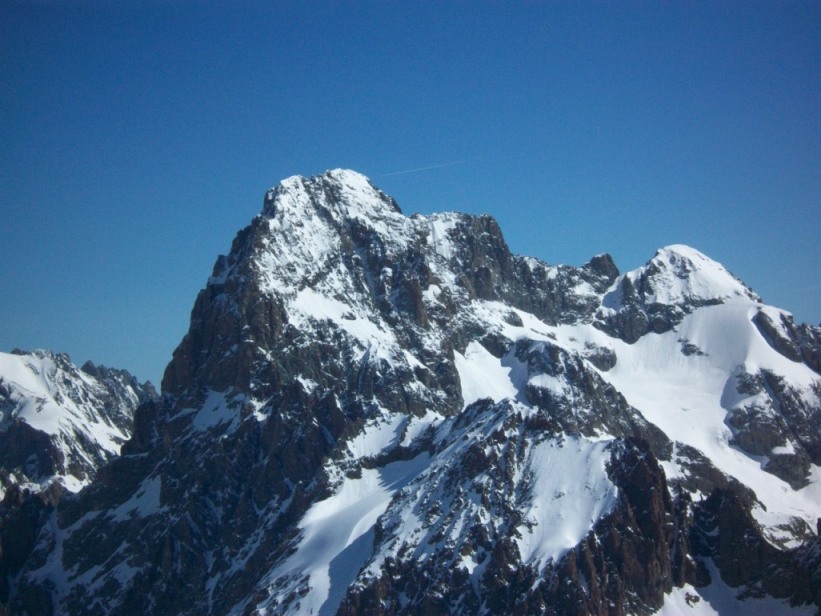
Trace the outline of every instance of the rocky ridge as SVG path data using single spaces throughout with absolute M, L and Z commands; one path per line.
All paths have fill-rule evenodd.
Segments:
M 38 350 L 28 353 L 16 350 L 10 354 L 0 353 L 0 478 L 0 491 L 5 492 L 12 484 L 36 492 L 49 489 L 55 482 L 73 493 L 91 482 L 98 468 L 119 453 L 120 447 L 130 436 L 133 412 L 141 404 L 158 396 L 151 383 L 141 383 L 126 371 L 113 369 L 88 362 L 78 369 L 67 355 Z
M 0 353 L 0 605 L 8 601 L 12 586 L 11 581 L 24 564 L 50 514 L 63 497 L 79 490 L 93 481 L 99 469 L 119 454 L 121 445 L 130 437 L 134 410 L 141 404 L 158 397 L 151 383 L 141 383 L 126 371 L 95 365 L 89 361 L 79 369 L 67 355 L 38 350 L 28 353 L 16 349 L 10 354 Z
M 104 467 L 97 481 L 47 514 L 8 588 L 10 609 L 31 613 L 166 613 L 473 614 L 477 613 L 650 614 L 683 595 L 688 603 L 711 600 L 707 589 L 748 600 L 819 604 L 816 518 L 821 516 L 819 329 L 793 323 L 789 314 L 768 306 L 720 265 L 688 246 L 667 246 L 642 268 L 621 275 L 609 255 L 599 255 L 582 267 L 554 266 L 511 254 L 493 218 L 454 214 L 405 217 L 392 199 L 355 172 L 337 170 L 312 178 L 291 177 L 267 193 L 262 212 L 236 238 L 195 301 L 189 329 L 164 374 L 162 398 L 140 406 L 122 456 Z

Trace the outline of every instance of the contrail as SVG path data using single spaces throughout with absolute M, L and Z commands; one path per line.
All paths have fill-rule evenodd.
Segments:
M 382 174 L 380 177 L 386 177 L 402 175 L 414 173 L 423 171 L 443 168 L 465 163 L 470 159 L 462 159 L 464 160 L 459 160 L 438 164 L 415 168 Z

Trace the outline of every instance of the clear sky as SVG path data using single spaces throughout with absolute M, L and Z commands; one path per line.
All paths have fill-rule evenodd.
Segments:
M 686 242 L 724 264 L 772 304 L 793 312 L 799 321 L 821 321 L 821 1 L 660 2 L 396 2 L 38 1 L 0 0 L 0 349 L 44 347 L 129 370 L 156 383 L 187 327 L 190 310 L 218 255 L 261 208 L 265 190 L 290 174 L 313 175 L 338 166 L 358 170 L 395 198 L 406 213 L 451 210 L 491 214 L 498 219 L 513 252 L 579 266 L 597 253 L 610 252 L 623 272 L 643 264 L 663 245 Z

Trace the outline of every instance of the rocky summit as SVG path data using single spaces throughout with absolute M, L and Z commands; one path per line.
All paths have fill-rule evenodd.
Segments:
M 495 219 L 462 214 L 404 215 L 395 201 L 355 171 L 335 170 L 313 178 L 290 177 L 266 193 L 262 212 L 236 236 L 228 256 L 220 256 L 191 313 L 191 325 L 164 373 L 161 398 L 143 403 L 135 413 L 132 436 L 88 486 L 41 511 L 34 541 L 15 552 L 4 600 L 10 614 L 548 614 L 813 613 L 821 607 L 821 544 L 816 523 L 821 515 L 821 329 L 795 323 L 789 313 L 767 305 L 721 265 L 686 245 L 663 247 L 644 267 L 622 274 L 608 255 L 595 256 L 582 267 L 556 266 L 511 253 Z

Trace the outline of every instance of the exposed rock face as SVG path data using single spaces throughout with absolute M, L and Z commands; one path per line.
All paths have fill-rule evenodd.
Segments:
M 21 489 L 17 483 L 11 485 L 0 502 L 0 605 L 8 604 L 11 592 L 11 580 L 22 568 L 31 554 L 40 533 L 53 509 L 54 503 L 60 499 L 63 491 L 60 484 L 55 482 L 46 491 L 35 493 Z M 31 603 L 30 607 L 33 613 L 48 613 L 52 607 L 50 602 L 42 604 Z
M 813 327 L 806 324 L 795 325 L 791 315 L 782 312 L 773 316 L 762 310 L 757 312 L 754 321 L 773 348 L 786 357 L 796 362 L 802 362 L 821 375 L 821 327 Z
M 743 397 L 742 401 L 731 407 L 727 420 L 734 431 L 734 442 L 750 454 L 769 458 L 763 468 L 787 482 L 795 489 L 800 489 L 808 484 L 812 464 L 821 465 L 821 436 L 817 427 L 821 421 L 821 406 L 809 403 L 803 393 L 790 386 L 787 379 L 768 370 L 763 370 L 754 375 L 744 372 L 737 376 L 736 392 Z M 815 395 L 818 396 L 818 388 L 814 387 Z
M 812 329 L 783 334 L 802 359 L 785 355 L 756 314 L 782 318 L 721 266 L 685 245 L 664 248 L 645 267 L 621 275 L 606 254 L 581 267 L 555 266 L 511 254 L 494 219 L 456 214 L 404 217 L 396 203 L 357 173 L 335 170 L 314 178 L 291 177 L 267 193 L 261 214 L 236 236 L 230 254 L 219 258 L 191 313 L 191 325 L 164 374 L 162 399 L 146 401 L 135 413 L 132 437 L 94 483 L 74 497 L 8 515 L 25 539 L 28 556 L 9 565 L 8 606 L 27 613 L 107 614 L 293 613 L 346 614 L 651 614 L 679 587 L 695 594 L 705 585 L 817 604 L 818 542 L 812 529 L 821 507 L 810 495 L 817 477 L 821 385 L 812 362 L 818 345 Z
M 609 456 L 605 465 L 609 488 L 609 510 L 559 561 L 537 564 L 521 562 L 527 558 L 527 542 L 522 541 L 522 530 L 528 527 L 519 498 L 532 503 L 533 490 L 514 485 L 515 470 L 507 471 L 508 492 L 496 504 L 487 496 L 485 510 L 496 514 L 463 521 L 465 504 L 471 501 L 470 493 L 459 493 L 459 504 L 434 512 L 425 539 L 438 546 L 432 554 L 407 543 L 387 557 L 378 578 L 361 577 L 341 606 L 340 614 L 447 613 L 451 614 L 496 613 L 618 614 L 646 613 L 661 606 L 674 581 L 674 567 L 681 579 L 692 579 L 694 567 L 683 567 L 671 557 L 677 552 L 686 554 L 686 534 L 679 532 L 675 524 L 676 510 L 667 488 L 664 474 L 646 443 L 631 439 L 605 447 Z M 376 552 L 403 535 L 392 527 L 378 527 Z M 505 493 L 486 484 L 499 460 L 489 459 L 481 477 L 484 484 L 478 495 L 492 495 Z M 548 447 L 588 449 L 581 442 L 566 442 L 560 437 Z M 384 518 L 391 521 L 403 504 L 394 500 Z M 453 564 L 457 561 L 474 561 L 473 575 Z M 555 493 L 551 498 L 575 500 L 572 493 Z M 470 528 L 459 540 L 453 526 Z M 467 476 L 444 481 L 465 486 Z M 504 449 L 507 459 L 516 460 L 508 447 Z M 449 476 L 464 472 L 449 467 Z M 533 434 L 543 432 L 536 423 Z M 429 507 L 413 509 L 429 511 Z

